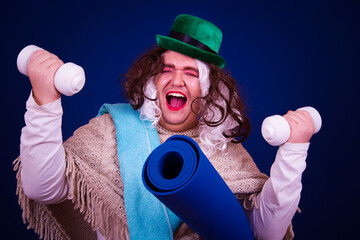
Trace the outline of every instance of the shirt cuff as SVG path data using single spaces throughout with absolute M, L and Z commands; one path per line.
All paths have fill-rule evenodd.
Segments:
M 282 150 L 295 151 L 293 152 L 302 151 L 300 152 L 304 151 L 308 151 L 310 144 L 310 142 L 306 143 L 291 143 L 287 142 L 285 143 L 278 148 L 281 148 Z
M 32 91 L 31 91 L 30 95 L 26 103 L 26 107 L 28 111 L 35 110 L 35 111 L 44 113 L 58 115 L 58 114 L 62 114 L 62 110 L 61 97 L 58 99 L 52 102 L 42 105 L 38 105 L 34 99 Z

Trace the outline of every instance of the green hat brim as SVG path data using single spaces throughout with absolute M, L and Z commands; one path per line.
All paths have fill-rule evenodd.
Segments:
M 190 57 L 198 59 L 202 61 L 212 63 L 216 65 L 220 68 L 223 68 L 225 65 L 225 61 L 222 57 L 218 55 L 198 48 L 178 40 L 167 36 L 157 35 L 156 36 L 157 46 L 170 50 L 175 51 L 182 54 L 186 55 Z

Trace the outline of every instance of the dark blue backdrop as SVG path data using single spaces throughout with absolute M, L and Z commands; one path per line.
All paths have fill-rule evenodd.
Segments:
M 28 79 L 17 71 L 16 58 L 19 51 L 28 44 L 35 44 L 55 53 L 66 62 L 71 61 L 80 65 L 85 69 L 87 80 L 84 90 L 72 97 L 63 97 L 64 116 L 63 121 L 64 140 L 68 138 L 74 130 L 96 115 L 103 102 L 113 103 L 122 101 L 118 79 L 119 75 L 125 72 L 136 58 L 155 43 L 155 34 L 167 34 L 176 15 L 180 13 L 189 13 L 212 21 L 222 29 L 224 34 L 223 44 L 220 53 L 227 60 L 227 66 L 242 87 L 245 98 L 250 106 L 249 111 L 253 128 L 251 136 L 244 144 L 262 171 L 268 174 L 277 149 L 270 146 L 261 138 L 260 127 L 264 118 L 273 114 L 284 114 L 287 110 L 309 105 L 316 107 L 323 116 L 323 128 L 312 140 L 307 161 L 307 168 L 303 176 L 303 189 L 300 204 L 302 214 L 296 214 L 293 221 L 296 239 L 348 239 L 357 228 L 359 208 L 357 197 L 359 158 L 355 151 L 359 144 L 359 126 L 356 116 L 359 106 L 358 94 L 360 77 L 359 62 L 359 5 L 357 1 L 252 1 L 104 1 L 41 1 L 0 1 L 1 51 L 1 79 L 4 87 L 1 95 L 2 122 L 1 127 L 3 142 L 0 181 L 2 191 L 0 239 L 34 239 L 34 234 L 23 225 L 15 193 L 15 175 L 12 170 L 12 161 L 18 156 L 20 131 L 24 124 L 25 103 L 31 88 Z

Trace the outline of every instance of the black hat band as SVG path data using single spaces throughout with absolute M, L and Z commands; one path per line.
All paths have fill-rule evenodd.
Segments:
M 187 35 L 180 32 L 172 31 L 171 30 L 168 36 L 169 37 L 170 37 L 188 44 L 195 47 L 203 50 L 217 55 L 217 53 L 207 46 L 199 41 Z

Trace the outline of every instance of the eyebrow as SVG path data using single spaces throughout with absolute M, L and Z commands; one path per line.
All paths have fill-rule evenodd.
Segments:
M 195 68 L 190 66 L 186 66 L 181 69 L 182 70 L 191 70 L 197 72 L 195 73 L 199 73 L 199 72 L 198 68 Z M 164 64 L 164 67 L 169 67 L 175 69 L 175 65 L 173 64 Z

